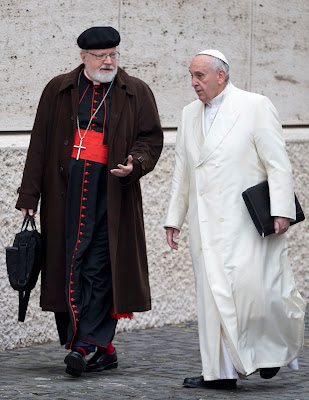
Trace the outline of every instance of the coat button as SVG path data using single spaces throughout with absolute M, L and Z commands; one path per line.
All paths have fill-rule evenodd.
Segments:
M 66 195 L 65 192 L 61 192 L 61 197 L 64 198 L 65 198 Z
M 63 173 L 64 170 L 63 166 L 60 166 L 59 169 L 60 173 Z
M 69 143 L 69 141 L 67 140 L 66 141 L 65 139 L 64 144 L 66 147 Z
M 71 119 L 72 121 L 74 118 L 72 114 Z
M 224 222 L 224 218 L 221 217 L 220 220 L 220 222 Z

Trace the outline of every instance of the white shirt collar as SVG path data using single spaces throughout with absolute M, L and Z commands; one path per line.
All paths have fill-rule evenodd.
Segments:
M 100 85 L 100 82 L 94 81 L 89 77 L 87 72 L 85 68 L 84 69 L 84 74 L 88 80 L 92 81 L 94 85 Z
M 228 83 L 222 92 L 214 98 L 209 102 L 208 101 L 207 106 L 213 107 L 214 106 L 219 106 L 223 101 L 230 87 L 230 83 L 228 81 Z

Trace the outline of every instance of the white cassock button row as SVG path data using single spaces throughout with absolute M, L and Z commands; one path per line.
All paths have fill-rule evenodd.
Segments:
M 224 218 L 222 216 L 220 219 L 220 222 L 223 222 L 224 220 Z

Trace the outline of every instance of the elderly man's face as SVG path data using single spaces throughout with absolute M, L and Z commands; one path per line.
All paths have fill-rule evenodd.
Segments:
M 117 72 L 117 59 L 110 57 L 116 54 L 116 47 L 113 48 L 103 49 L 102 50 L 98 49 L 84 51 L 81 51 L 81 57 L 82 61 L 85 65 L 86 72 L 92 80 L 100 82 L 111 82 Z M 97 59 L 98 57 L 108 55 L 108 57 L 104 60 Z
M 192 85 L 200 100 L 205 104 L 210 101 L 223 91 L 225 84 L 225 72 L 221 70 L 216 72 L 211 68 L 210 63 L 213 56 L 205 55 L 197 55 L 192 61 L 189 68 L 192 78 Z

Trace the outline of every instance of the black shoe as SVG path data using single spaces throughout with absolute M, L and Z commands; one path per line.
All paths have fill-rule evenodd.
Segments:
M 116 350 L 111 354 L 107 354 L 105 350 L 99 349 L 89 361 L 87 361 L 86 367 L 86 371 L 89 372 L 98 372 L 104 370 L 116 368 L 118 367 L 118 363 Z
M 237 379 L 224 379 L 220 380 L 204 381 L 203 376 L 199 376 L 201 377 L 187 378 L 183 381 L 183 386 L 189 388 L 194 388 L 211 389 L 215 389 L 230 390 L 237 389 Z
M 261 368 L 260 373 L 261 378 L 266 379 L 270 379 L 272 378 L 279 372 L 280 368 L 281 367 L 276 367 L 272 368 Z
M 80 352 L 76 350 L 72 350 L 65 358 L 64 361 L 67 366 L 65 372 L 75 377 L 79 377 L 81 376 L 83 371 L 85 370 L 86 364 L 85 356 L 83 355 L 81 351 Z

